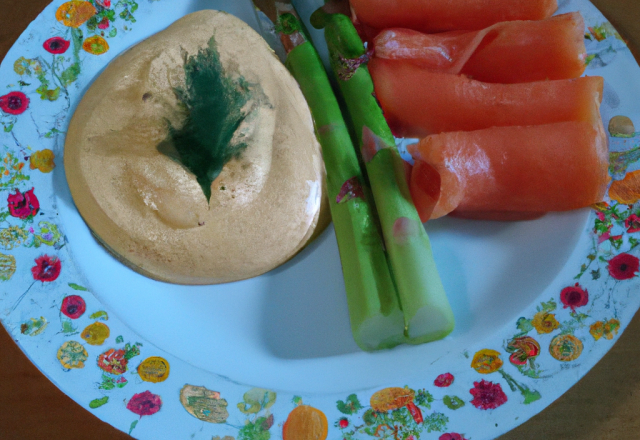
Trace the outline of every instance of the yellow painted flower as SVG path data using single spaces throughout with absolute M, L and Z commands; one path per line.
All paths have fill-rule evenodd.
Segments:
M 593 337 L 595 340 L 599 340 L 604 334 L 604 322 L 600 321 L 597 321 L 590 326 L 590 333 Z
M 110 334 L 110 330 L 108 326 L 100 322 L 95 322 L 89 325 L 82 331 L 81 336 L 88 344 L 93 345 L 102 345 L 109 336 Z
M 170 368 L 168 361 L 161 357 L 154 356 L 146 359 L 138 366 L 138 374 L 143 381 L 156 383 L 165 381 L 169 376 Z
M 23 75 L 29 71 L 29 68 L 32 62 L 32 60 L 24 57 L 19 57 L 14 63 L 14 72 L 18 74 L 19 75 Z
M 77 28 L 80 26 L 96 14 L 97 10 L 89 1 L 77 1 L 73 0 L 62 4 L 56 11 L 56 19 L 64 25 L 68 27 Z
M 617 334 L 620 326 L 620 322 L 616 319 L 612 319 L 610 320 L 604 324 L 604 334 L 605 338 L 610 340 L 613 339 L 614 335 Z
M 559 324 L 555 317 L 555 315 L 545 311 L 542 311 L 535 314 L 533 319 L 532 324 L 539 334 L 546 334 L 551 332 L 558 328 Z
M 52 171 L 55 166 L 54 160 L 55 156 L 52 150 L 48 149 L 44 149 L 34 152 L 30 157 L 30 169 L 34 170 L 37 169 L 44 173 L 48 173 Z
M 603 337 L 609 340 L 613 339 L 613 337 L 619 332 L 620 322 L 616 319 L 612 319 L 606 322 L 602 321 L 596 322 L 590 326 L 590 334 L 597 340 Z
M 325 440 L 328 435 L 328 422 L 324 413 L 318 409 L 307 405 L 300 405 L 295 408 L 288 416 L 283 426 L 282 435 L 283 440 Z
M 94 55 L 100 55 L 105 53 L 109 50 L 109 46 L 107 42 L 103 37 L 96 35 L 88 38 L 84 40 L 82 46 L 85 51 Z
M 609 196 L 611 199 L 623 204 L 632 204 L 640 199 L 640 170 L 627 173 L 623 179 L 613 181 L 609 189 Z
M 500 353 L 494 350 L 488 349 L 484 349 L 479 351 L 475 354 L 471 363 L 471 367 L 481 374 L 487 374 L 492 373 L 500 369 L 504 362 L 500 358 Z
M 552 339 L 549 348 L 550 354 L 556 359 L 560 361 L 567 362 L 575 360 L 581 355 L 583 348 L 583 343 L 576 337 L 570 334 L 563 335 L 559 335 Z
M 82 368 L 85 366 L 84 362 L 88 359 L 88 354 L 85 348 L 79 343 L 75 341 L 66 341 L 59 349 L 57 353 L 57 357 L 62 366 L 67 369 L 78 368 Z

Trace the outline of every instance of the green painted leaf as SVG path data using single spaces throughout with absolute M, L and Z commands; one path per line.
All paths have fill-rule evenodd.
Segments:
M 437 431 L 438 432 L 442 432 L 446 430 L 447 423 L 449 422 L 449 418 L 444 414 L 435 412 L 424 418 L 423 425 L 426 428 L 427 432 Z
M 527 333 L 533 329 L 533 326 L 531 320 L 530 320 L 523 317 L 519 318 L 516 324 L 517 329 L 521 330 L 523 333 Z
M 40 96 L 42 100 L 54 101 L 58 99 L 60 92 L 60 87 L 56 87 L 56 89 L 48 89 L 45 84 L 36 89 L 36 91 Z
M 466 404 L 463 400 L 456 396 L 451 396 L 447 395 L 443 397 L 443 402 L 449 409 L 454 410 L 456 410 L 464 406 Z
M 102 406 L 108 402 L 109 398 L 108 396 L 104 396 L 104 397 L 92 400 L 89 404 L 89 407 L 93 409 L 97 408 Z
M 77 333 L 77 328 L 74 327 L 72 322 L 70 321 L 72 320 L 63 319 L 62 322 L 62 331 L 63 333 L 68 335 L 70 334 Z
M 4 127 L 4 132 L 11 132 L 12 128 L 13 128 L 14 124 L 10 124 L 5 126 Z
M 113 27 L 115 28 L 112 28 L 110 32 L 108 33 L 108 37 L 112 38 L 116 36 L 117 34 L 117 28 Z
M 68 283 L 69 287 L 70 287 L 75 290 L 84 291 L 89 291 L 88 289 L 75 283 Z
M 128 434 L 131 435 L 131 433 L 136 426 L 138 422 L 138 420 L 135 420 L 131 423 L 130 428 Z
M 432 408 L 431 407 L 431 403 L 435 400 L 432 394 L 430 393 L 425 389 L 422 389 L 417 391 L 415 398 L 415 404 L 421 406 L 425 407 L 428 409 Z
M 101 319 L 105 321 L 109 320 L 107 312 L 101 310 L 91 314 L 89 318 L 94 320 Z
M 117 337 L 115 341 L 117 343 L 122 343 L 123 341 L 124 340 L 122 335 L 121 335 Z
M 242 77 L 233 77 L 224 71 L 213 37 L 209 42 L 208 48 L 202 49 L 194 56 L 187 57 L 184 67 L 186 85 L 185 89 L 175 89 L 176 96 L 186 110 L 186 118 L 181 129 L 169 124 L 169 136 L 157 146 L 158 151 L 179 162 L 195 176 L 207 199 L 211 198 L 211 184 L 220 173 L 227 162 L 235 158 L 239 158 L 248 145 L 244 142 L 233 140 L 235 133 L 252 112 L 254 106 L 246 105 L 256 98 L 260 100 L 265 99 L 259 85 L 250 84 Z
M 80 64 L 76 62 L 70 66 L 61 73 L 60 77 L 64 85 L 66 86 L 76 81 L 81 71 Z
M 525 387 L 521 392 L 524 398 L 524 404 L 529 404 L 538 400 L 541 398 L 541 394 L 536 390 L 531 390 Z
M 344 414 L 351 415 L 356 413 L 363 408 L 356 394 L 350 394 L 345 401 L 337 401 L 337 408 L 340 412 Z

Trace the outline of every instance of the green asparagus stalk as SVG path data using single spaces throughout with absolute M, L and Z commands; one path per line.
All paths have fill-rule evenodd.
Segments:
M 324 67 L 315 49 L 306 35 L 294 10 L 279 1 L 277 5 L 279 18 L 277 27 L 287 54 L 286 65 L 298 82 L 311 110 L 317 137 L 321 145 L 327 174 L 327 187 L 330 208 L 338 244 L 344 278 L 352 332 L 358 346 L 367 351 L 389 348 L 405 342 L 404 331 L 404 319 L 380 234 L 376 212 L 369 201 L 370 193 L 364 186 L 364 181 L 353 144 Z
M 395 146 L 395 140 L 385 120 L 381 109 L 374 96 L 373 82 L 366 66 L 366 50 L 350 19 L 342 14 L 328 14 L 320 9 L 314 14 L 312 23 L 324 28 L 332 66 L 358 139 L 382 228 L 382 233 L 403 312 L 407 342 L 417 344 L 443 338 L 454 329 L 454 317 L 437 271 L 429 240 L 410 196 L 404 164 Z
M 454 317 L 435 264 L 429 239 L 412 201 L 405 175 L 405 165 L 396 147 L 387 144 L 366 126 L 363 129 L 363 146 L 362 155 L 370 181 L 382 227 L 383 235 L 404 314 L 406 334 L 409 343 L 417 344 L 442 339 L 454 329 Z

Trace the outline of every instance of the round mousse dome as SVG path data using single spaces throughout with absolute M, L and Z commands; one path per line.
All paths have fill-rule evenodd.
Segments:
M 76 207 L 98 240 L 121 261 L 142 274 L 158 280 L 183 284 L 213 284 L 239 280 L 265 273 L 292 258 L 329 223 L 324 191 L 325 174 L 320 147 L 315 137 L 311 115 L 297 83 L 260 36 L 244 22 L 224 12 L 206 10 L 187 15 L 163 31 L 139 43 L 116 58 L 92 84 L 77 107 L 67 133 L 64 156 L 66 176 Z

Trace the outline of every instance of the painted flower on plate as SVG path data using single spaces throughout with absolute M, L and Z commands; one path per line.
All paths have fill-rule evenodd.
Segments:
M 44 149 L 35 152 L 31 155 L 29 159 L 30 165 L 30 169 L 34 170 L 37 169 L 44 173 L 49 173 L 54 169 L 55 165 L 54 160 L 55 156 L 52 150 L 48 149 Z
M 596 322 L 590 326 L 590 333 L 596 341 L 603 337 L 610 340 L 619 332 L 620 323 L 618 319 L 612 319 L 606 322 L 602 321 Z
M 538 334 L 547 334 L 553 332 L 559 326 L 559 322 L 556 319 L 554 314 L 548 312 L 543 310 L 535 314 L 531 322 L 534 328 L 537 330 Z
M 108 28 L 110 24 L 109 19 L 106 17 L 104 17 L 98 24 L 97 26 L 98 28 L 103 30 Z
M 88 355 L 86 350 L 83 345 L 75 341 L 67 341 L 58 349 L 57 358 L 63 367 L 69 369 L 77 369 L 84 368 Z
M 7 198 L 8 207 L 10 215 L 24 220 L 36 215 L 40 207 L 38 198 L 34 195 L 34 187 L 22 194 L 17 188 L 15 194 L 9 194 Z
M 168 377 L 170 372 L 170 366 L 167 360 L 158 356 L 154 356 L 148 358 L 141 362 L 137 369 L 139 375 L 142 380 L 148 382 L 157 383 L 165 381 Z
M 496 371 L 502 367 L 503 362 L 500 358 L 500 353 L 494 350 L 488 349 L 484 349 L 477 352 L 474 356 L 471 363 L 471 367 L 475 369 L 479 373 L 484 374 L 488 374 Z
M 98 367 L 106 372 L 116 375 L 124 374 L 127 370 L 128 361 L 125 357 L 125 350 L 121 349 L 117 350 L 112 348 L 105 352 L 99 355 L 97 363 Z
M 444 433 L 446 434 L 442 434 L 438 439 L 439 440 L 467 440 L 461 434 L 455 433 Z
M 61 307 L 61 312 L 66 316 L 72 319 L 77 319 L 83 315 L 86 309 L 86 304 L 84 300 L 81 296 L 77 295 L 69 295 L 63 299 Z
M 62 54 L 66 52 L 70 45 L 70 41 L 57 36 L 47 39 L 43 44 L 43 46 L 46 51 L 52 54 Z
M 127 404 L 127 409 L 141 417 L 155 414 L 162 408 L 162 401 L 159 395 L 154 394 L 149 391 L 145 391 L 141 393 L 134 394 Z
M 86 327 L 82 332 L 81 336 L 88 344 L 96 346 L 98 345 L 102 345 L 109 336 L 110 334 L 110 330 L 108 326 L 103 323 L 99 322 L 94 322 Z
M 473 405 L 477 408 L 484 410 L 494 409 L 502 405 L 507 402 L 507 397 L 500 385 L 487 381 L 483 379 L 479 382 L 474 382 L 474 388 L 470 389 L 470 392 L 473 396 L 471 403 Z
M 627 280 L 635 277 L 640 268 L 640 260 L 636 257 L 627 253 L 620 253 L 608 261 L 608 269 L 609 273 L 615 280 Z
M 577 307 L 581 307 L 587 305 L 589 298 L 588 291 L 580 286 L 579 283 L 575 283 L 575 285 L 564 288 L 561 292 L 560 295 L 561 302 L 564 304 L 564 308 L 570 308 L 573 312 Z
M 43 282 L 51 282 L 57 279 L 61 270 L 61 261 L 55 256 L 43 255 L 35 259 L 36 265 L 30 269 L 34 279 Z
M 562 335 L 559 335 L 553 338 L 549 347 L 550 354 L 556 359 L 560 361 L 567 362 L 575 360 L 581 355 L 583 348 L 583 343 L 578 338 L 571 334 L 566 334 Z
M 630 233 L 640 232 L 640 218 L 639 216 L 635 214 L 630 214 L 625 221 L 625 227 L 627 228 L 627 232 Z
M 442 388 L 450 386 L 453 382 L 454 380 L 454 376 L 450 373 L 443 373 L 445 374 L 440 374 L 434 381 L 434 385 Z
M 85 1 L 72 0 L 64 3 L 58 7 L 55 15 L 57 20 L 61 22 L 65 26 L 75 28 L 79 27 L 97 13 L 97 9 L 89 2 Z
M 83 42 L 82 47 L 85 51 L 94 55 L 100 55 L 106 53 L 109 49 L 109 45 L 105 39 L 98 35 L 93 36 L 88 38 Z
M 507 345 L 506 350 L 511 353 L 509 360 L 512 364 L 520 366 L 528 363 L 526 362 L 532 362 L 540 353 L 540 345 L 536 340 L 529 336 L 523 336 L 512 339 Z
M 18 115 L 24 112 L 28 108 L 30 100 L 23 92 L 14 91 L 0 97 L 0 109 L 4 112 L 9 114 Z

